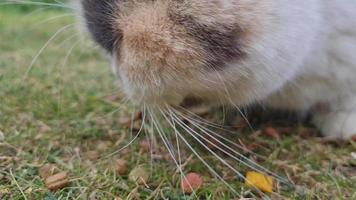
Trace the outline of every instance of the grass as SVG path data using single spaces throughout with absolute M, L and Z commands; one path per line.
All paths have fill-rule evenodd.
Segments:
M 64 14 L 63 11 L 50 9 L 40 10 L 24 10 L 13 7 L 0 7 L 0 195 L 0 199 L 112 199 L 116 198 L 129 199 L 207 199 L 233 199 L 233 195 L 224 184 L 213 176 L 199 160 L 185 147 L 182 151 L 183 156 L 187 159 L 183 169 L 185 173 L 192 171 L 200 173 L 204 178 L 204 187 L 199 190 L 196 195 L 188 196 L 183 195 L 179 186 L 180 177 L 175 172 L 175 164 L 162 152 L 163 158 L 154 159 L 152 167 L 150 155 L 141 150 L 138 141 L 145 140 L 144 133 L 138 139 L 124 151 L 110 158 L 104 157 L 126 144 L 133 136 L 130 130 L 118 122 L 120 118 L 131 115 L 134 109 L 127 104 L 120 103 L 117 86 L 104 55 L 100 53 L 88 39 L 78 32 L 74 26 L 65 30 L 54 39 L 37 59 L 27 77 L 25 75 L 33 58 L 50 37 L 60 28 L 75 21 L 72 17 L 68 16 L 41 23 L 43 20 Z M 325 142 L 316 136 L 315 131 L 311 135 L 305 134 L 309 128 L 300 125 L 291 127 L 277 140 L 263 135 L 240 133 L 236 133 L 242 143 L 254 147 L 255 152 L 265 157 L 265 159 L 256 159 L 259 164 L 293 181 L 294 187 L 279 183 L 271 199 L 356 199 L 356 159 L 351 156 L 351 152 L 356 152 L 356 142 Z M 196 143 L 192 143 L 205 159 L 221 174 L 228 183 L 245 197 L 259 198 L 259 193 L 248 187 L 234 174 L 219 162 Z M 53 163 L 58 171 L 68 171 L 71 185 L 56 191 L 49 191 L 37 171 L 45 163 Z M 129 180 L 127 175 L 119 176 L 112 169 L 112 161 L 115 157 L 127 160 L 130 169 L 142 164 L 150 175 L 147 185 L 138 185 Z M 244 174 L 248 169 L 241 164 L 234 162 L 226 155 L 222 155 L 227 162 L 232 163 Z

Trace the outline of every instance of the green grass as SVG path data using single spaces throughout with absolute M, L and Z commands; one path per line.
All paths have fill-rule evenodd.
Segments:
M 132 138 L 130 131 L 118 123 L 118 119 L 123 116 L 130 116 L 134 109 L 114 98 L 118 90 L 106 59 L 85 36 L 79 34 L 76 27 L 67 28 L 51 42 L 35 62 L 29 74 L 25 76 L 32 59 L 51 36 L 62 27 L 76 21 L 71 17 L 63 17 L 43 23 L 40 21 L 63 14 L 60 10 L 47 9 L 39 11 L 25 10 L 14 7 L 1 7 L 0 12 L 0 194 L 0 199 L 113 199 L 118 196 L 124 199 L 145 199 L 149 196 L 153 199 L 198 199 L 194 196 L 183 196 L 179 186 L 180 175 L 175 174 L 175 164 L 169 159 L 155 159 L 151 169 L 149 154 L 140 151 L 137 141 L 145 139 L 144 134 L 124 152 L 114 156 L 122 158 L 129 162 L 129 170 L 138 165 L 145 165 L 151 176 L 146 186 L 137 185 L 129 180 L 127 175 L 121 176 L 115 174 L 111 168 L 111 158 L 101 159 L 123 146 Z M 291 129 L 279 139 L 272 139 L 262 135 L 258 136 L 240 133 L 241 142 L 247 145 L 257 144 L 256 153 L 263 155 L 268 159 L 258 159 L 258 163 L 281 175 L 292 179 L 296 187 L 290 187 L 281 183 L 276 188 L 272 198 L 291 199 L 356 199 L 356 160 L 350 154 L 356 151 L 356 144 L 352 142 L 330 143 L 324 142 L 314 134 L 308 135 L 302 133 L 306 128 L 298 126 Z M 199 199 L 233 199 L 231 191 L 211 174 L 194 155 L 185 165 L 184 172 L 196 171 L 204 176 L 205 185 L 196 193 Z M 57 191 L 49 191 L 38 173 L 38 168 L 46 163 L 53 163 L 58 169 L 69 173 L 70 185 Z M 259 197 L 258 192 L 246 187 L 240 179 L 208 153 L 204 153 L 197 143 L 192 142 L 205 159 L 221 173 L 229 184 L 246 197 Z M 232 163 L 244 174 L 247 168 L 233 161 L 227 155 L 222 155 L 227 161 Z M 185 147 L 182 151 L 186 158 L 193 154 Z M 98 153 L 99 160 L 89 155 Z

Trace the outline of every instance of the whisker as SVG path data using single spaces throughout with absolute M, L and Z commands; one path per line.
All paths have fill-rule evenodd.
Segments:
M 234 134 L 236 133 L 232 131 L 227 129 L 228 127 L 229 126 L 220 125 L 222 124 L 217 124 L 207 120 L 183 107 L 178 106 L 180 107 L 179 108 L 183 110 L 189 114 L 193 116 L 194 117 L 188 117 L 190 116 L 186 114 L 185 117 L 187 117 L 191 119 L 192 120 L 197 122 L 208 126 L 214 128 L 227 132 Z M 180 113 L 183 115 L 184 115 L 181 111 Z M 177 109 L 174 110 L 178 111 Z
M 133 135 L 134 130 L 133 132 L 134 126 L 135 114 L 136 112 L 135 107 L 132 111 L 130 120 L 131 120 L 130 125 L 130 129 L 131 139 Z
M 133 143 L 138 137 L 142 131 L 144 126 L 146 116 L 144 114 L 142 117 L 142 121 L 141 126 L 136 135 L 125 145 L 119 149 L 114 151 L 114 152 L 111 153 L 104 157 L 99 159 L 99 161 L 112 157 L 114 155 L 115 155 L 125 149 Z
M 173 126 L 172 126 L 175 136 L 176 143 L 177 149 L 178 159 L 179 165 L 179 167 L 180 165 L 179 170 L 182 171 L 182 160 L 180 151 L 180 147 L 178 135 L 178 131 L 176 127 L 175 122 L 172 115 L 170 115 L 170 118 Z M 167 120 L 167 118 L 162 111 L 163 110 L 160 110 L 166 120 Z M 181 179 L 185 178 L 185 177 L 181 175 Z M 188 183 L 191 188 L 191 185 L 188 181 Z M 184 192 L 184 197 L 186 197 L 185 193 Z
M 48 7 L 39 7 L 41 8 L 36 8 L 36 9 L 30 12 L 23 16 L 25 17 L 29 17 L 34 15 L 38 13 L 52 8 Z
M 197 152 L 189 143 L 184 137 L 183 135 L 178 132 L 177 133 L 177 134 L 179 137 L 188 147 L 197 157 L 210 171 L 213 175 L 217 178 L 231 190 L 236 196 L 241 197 L 241 195 L 230 185 L 210 166 Z M 170 111 L 170 115 L 174 117 L 173 119 L 177 122 L 176 117 L 175 118 L 174 113 L 169 110 Z M 169 123 L 172 125 L 170 121 L 168 120 L 167 119 L 168 123 Z M 164 116 L 166 117 L 165 114 Z
M 174 151 L 172 147 L 173 146 L 168 143 L 170 143 L 166 136 L 165 135 L 162 130 L 162 127 L 159 126 L 157 122 L 157 118 L 155 116 L 151 111 L 150 113 L 152 121 L 156 128 L 163 142 L 171 157 L 176 165 L 178 170 L 180 171 L 181 177 L 186 178 L 183 171 L 182 170 L 181 166 L 178 162 L 174 155 L 176 154 L 172 151 Z M 188 183 L 189 186 L 192 191 L 194 196 L 197 197 L 197 196 L 190 183 Z
M 79 41 L 76 41 L 68 51 L 64 58 L 64 60 L 62 64 L 62 67 L 59 69 L 62 70 L 64 68 L 70 56 L 74 49 L 82 40 L 77 40 Z M 57 112 L 60 113 L 61 111 L 60 100 L 61 102 L 61 90 L 59 90 L 58 99 L 58 107 Z M 61 71 L 60 72 L 61 74 Z
M 62 8 L 74 10 L 75 9 L 69 6 L 64 5 L 66 4 L 62 4 L 56 3 L 58 4 L 50 3 L 41 2 L 31 1 L 27 1 L 11 0 L 7 0 L 6 2 L 0 3 L 0 7 L 2 5 L 26 5 L 43 6 L 47 6 L 51 7 Z
M 245 177 L 244 175 L 243 175 L 238 171 L 222 158 L 217 154 L 213 151 L 205 144 L 198 138 L 194 135 L 195 134 L 198 135 L 199 135 L 197 132 L 188 126 L 184 124 L 184 122 L 176 116 L 175 117 L 177 122 L 183 129 L 201 145 L 213 155 L 222 163 L 235 173 L 237 176 L 246 181 L 249 182 Z M 253 186 L 260 195 L 264 196 L 268 198 L 270 198 L 257 188 L 258 187 Z M 251 185 L 253 185 L 252 183 Z
M 225 94 L 224 96 L 229 100 L 231 104 L 235 107 L 246 122 L 253 133 L 254 131 L 255 133 L 254 129 L 248 119 L 238 106 L 234 103 L 231 97 L 231 95 L 226 84 L 224 80 L 221 76 L 219 72 L 220 71 L 215 70 L 215 73 L 218 78 L 223 85 Z
M 72 24 L 70 24 L 63 27 L 56 31 L 50 38 L 42 47 L 36 55 L 31 62 L 31 64 L 29 65 L 27 70 L 25 74 L 23 79 L 25 80 L 28 76 L 33 67 L 33 66 L 37 60 L 38 58 L 44 50 L 51 42 L 54 38 L 62 32 L 68 29 L 69 28 L 73 27 L 76 24 L 74 23 Z
M 256 153 L 240 145 L 236 144 L 236 142 L 234 142 L 211 130 L 206 127 L 203 126 L 198 123 L 196 123 L 193 125 L 199 125 L 199 128 L 203 129 L 211 134 L 212 134 L 220 139 L 221 139 L 226 142 L 227 142 L 232 145 L 255 156 L 264 160 L 268 160 L 267 159 L 266 157 Z M 257 167 L 259 167 L 264 170 L 270 174 L 274 176 L 282 182 L 287 183 L 285 184 L 290 184 L 290 182 L 286 179 L 280 176 L 261 166 L 257 165 L 251 160 L 249 161 Z M 194 119 L 187 116 L 182 115 L 184 114 L 176 110 L 173 110 L 183 118 L 189 121 L 193 124 L 194 122 Z M 242 154 L 236 151 L 234 152 L 245 159 L 249 160 L 247 157 Z M 222 143 L 225 145 L 227 144 Z M 229 147 L 230 149 L 232 148 L 230 147 Z
M 212 131 L 212 132 L 211 133 L 218 137 L 238 148 L 248 152 L 249 153 L 258 157 L 262 159 L 267 160 L 267 158 L 252 151 L 241 145 L 239 145 L 229 139 L 226 138 L 221 135 L 216 133 Z M 184 115 L 183 113 L 179 112 L 179 113 L 183 118 L 188 119 L 194 122 L 203 124 L 204 125 L 209 125 L 194 118 L 189 117 L 188 115 Z M 220 130 L 227 131 L 233 134 L 235 134 L 236 133 L 225 129 L 214 127 Z M 203 126 L 202 127 L 208 131 L 211 131 L 211 130 Z M 178 110 L 175 110 L 175 112 L 178 112 Z M 209 126 L 212 127 L 214 126 Z
M 149 125 L 145 125 L 143 128 L 144 128 L 145 134 L 146 139 L 149 145 L 150 157 L 150 171 L 152 174 L 153 170 L 153 148 L 155 148 L 152 143 L 152 141 L 150 138 L 152 133 L 153 134 L 151 130 L 152 125 L 150 121 L 148 121 L 148 123 Z M 146 115 L 146 112 L 148 112 L 146 108 L 146 104 L 144 102 L 143 107 L 143 115 Z M 151 128 L 149 129 L 148 130 L 148 126 Z
M 244 120 L 247 124 L 252 132 L 253 134 L 255 131 L 253 127 L 249 121 L 247 117 L 242 111 L 231 99 L 230 97 L 230 102 L 233 106 L 234 107 L 235 107 L 243 118 Z
M 253 161 L 242 154 L 238 152 L 219 140 L 209 133 L 213 132 L 213 131 L 197 123 L 192 122 L 188 119 L 185 120 L 187 120 L 195 127 L 197 128 L 224 147 L 231 151 L 233 153 L 242 158 L 241 160 L 237 157 L 228 152 L 204 137 L 197 133 L 197 135 L 201 137 L 203 139 L 208 142 L 212 145 L 217 148 L 221 151 L 228 155 L 235 160 L 242 163 L 255 170 L 272 176 L 278 180 L 285 183 L 290 183 L 286 179 L 282 177 L 259 165 Z M 176 111 L 179 116 L 184 117 L 177 111 Z M 243 161 L 242 159 L 246 160 L 247 161 Z
M 38 26 L 47 22 L 53 21 L 54 20 L 63 18 L 68 17 L 72 17 L 77 15 L 72 13 L 66 13 L 68 14 L 64 14 L 51 17 L 43 20 L 32 25 L 32 28 L 34 28 Z

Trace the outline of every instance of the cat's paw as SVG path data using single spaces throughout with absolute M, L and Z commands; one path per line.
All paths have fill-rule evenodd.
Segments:
M 320 130 L 325 137 L 332 139 L 340 139 L 347 140 L 353 138 L 356 134 L 356 112 L 350 111 L 329 111 L 331 112 L 326 112 L 316 113 L 313 117 L 313 122 Z

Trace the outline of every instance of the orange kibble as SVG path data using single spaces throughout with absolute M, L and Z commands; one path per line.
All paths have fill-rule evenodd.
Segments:
M 270 137 L 276 139 L 280 138 L 280 134 L 276 129 L 271 127 L 268 127 L 264 129 L 263 134 L 265 134 L 265 135 Z
M 251 186 L 258 189 L 262 191 L 262 192 L 271 193 L 273 192 L 273 181 L 272 177 L 262 174 L 258 172 L 253 171 L 249 171 L 248 173 L 247 171 L 245 182 L 246 185 Z
M 356 135 L 354 135 L 351 139 L 356 142 Z
M 181 182 L 181 187 L 182 191 L 186 194 L 191 194 L 195 191 L 199 189 L 203 184 L 203 180 L 201 176 L 199 174 L 195 173 L 190 173 L 185 176 L 185 177 Z

